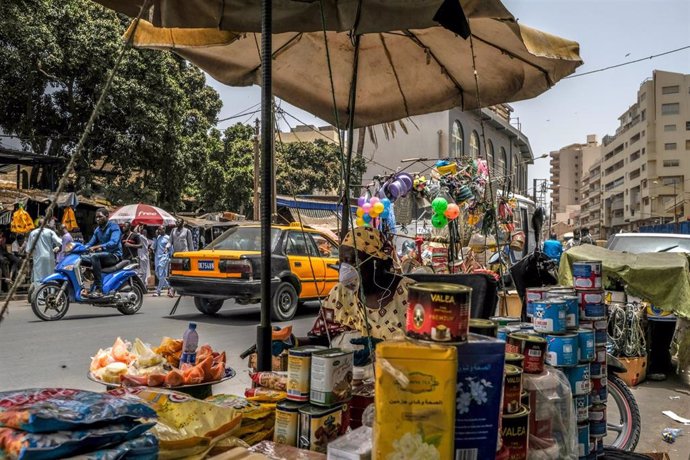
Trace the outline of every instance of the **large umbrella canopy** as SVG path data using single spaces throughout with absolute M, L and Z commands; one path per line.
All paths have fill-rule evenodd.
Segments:
M 157 207 L 144 204 L 133 204 L 120 207 L 109 216 L 109 220 L 121 224 L 129 222 L 133 225 L 138 225 L 140 224 L 152 226 L 168 225 L 175 225 L 176 219 L 170 214 L 164 210 Z
M 472 40 L 465 39 L 443 26 L 362 34 L 357 43 L 349 32 L 286 32 L 273 35 L 273 93 L 282 99 L 342 128 L 349 126 L 351 86 L 353 81 L 353 66 L 357 55 L 356 93 L 353 127 L 367 126 L 455 107 L 465 110 L 535 97 L 575 70 L 581 63 L 578 44 L 520 24 L 497 0 L 483 0 L 484 9 L 468 8 L 468 17 Z M 143 21 L 135 32 L 135 46 L 172 50 L 203 69 L 216 79 L 231 86 L 247 86 L 261 83 L 260 33 L 242 34 L 214 29 L 165 29 Z M 475 82 L 472 53 L 479 81 L 479 93 Z M 333 105 L 334 95 L 337 108 L 337 120 Z M 330 53 L 330 67 L 327 59 L 326 47 Z

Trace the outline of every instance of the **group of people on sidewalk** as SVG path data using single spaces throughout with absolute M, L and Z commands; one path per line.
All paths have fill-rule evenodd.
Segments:
M 96 228 L 91 238 L 85 245 L 90 251 L 81 257 L 85 266 L 91 266 L 94 278 L 93 289 L 88 294 L 92 297 L 102 297 L 102 269 L 116 265 L 122 260 L 139 261 L 138 275 L 146 286 L 151 273 L 150 253 L 153 253 L 155 275 L 158 280 L 154 296 L 160 296 L 163 290 L 167 290 L 167 296 L 174 297 L 174 292 L 167 283 L 171 255 L 177 252 L 194 250 L 193 240 L 191 231 L 185 227 L 183 219 L 177 219 L 175 228 L 167 236 L 165 226 L 156 227 L 154 240 L 149 240 L 145 226 L 139 225 L 135 227 L 128 221 L 121 227 L 116 223 L 108 220 L 109 212 L 104 208 L 99 208 L 96 212 Z M 2 240 L 5 238 L 0 235 L 0 263 L 3 258 L 9 261 L 15 272 L 21 259 L 34 247 L 33 256 L 32 283 L 37 284 L 54 272 L 56 264 L 62 261 L 68 251 L 68 245 L 74 241 L 72 235 L 58 222 L 54 229 L 48 226 L 40 230 L 45 218 L 39 218 L 38 227 L 29 233 L 28 239 L 24 241 L 23 235 L 18 235 L 11 251 L 17 243 L 16 254 L 8 254 Z
M 559 264 L 562 253 L 570 248 L 586 244 L 596 244 L 591 235 L 587 227 L 583 227 L 582 229 L 575 229 L 573 232 L 573 237 L 566 242 L 565 247 L 558 239 L 556 233 L 551 233 L 548 240 L 543 243 L 543 250 L 544 254 Z

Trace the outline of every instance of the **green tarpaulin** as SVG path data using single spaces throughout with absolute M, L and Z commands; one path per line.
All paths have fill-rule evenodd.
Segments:
M 592 245 L 582 245 L 571 249 L 564 253 L 561 259 L 559 271 L 559 283 L 568 286 L 573 286 L 572 263 L 579 261 L 602 261 L 605 280 L 609 277 L 620 279 L 625 283 L 630 294 L 643 298 L 665 311 L 674 311 L 679 317 L 690 318 L 690 268 L 687 255 L 679 253 L 656 253 L 634 254 L 613 251 Z

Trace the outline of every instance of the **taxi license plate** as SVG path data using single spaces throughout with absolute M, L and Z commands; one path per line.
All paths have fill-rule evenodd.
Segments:
M 198 261 L 198 269 L 201 271 L 213 271 L 214 269 L 214 261 L 209 261 L 203 260 L 205 261 Z

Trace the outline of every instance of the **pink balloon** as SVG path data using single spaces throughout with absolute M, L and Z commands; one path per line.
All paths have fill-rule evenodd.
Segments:
M 365 203 L 362 207 L 364 214 L 369 214 L 370 211 L 372 206 L 370 203 Z
M 369 201 L 370 205 L 373 206 L 381 200 L 378 197 L 374 196 Z

